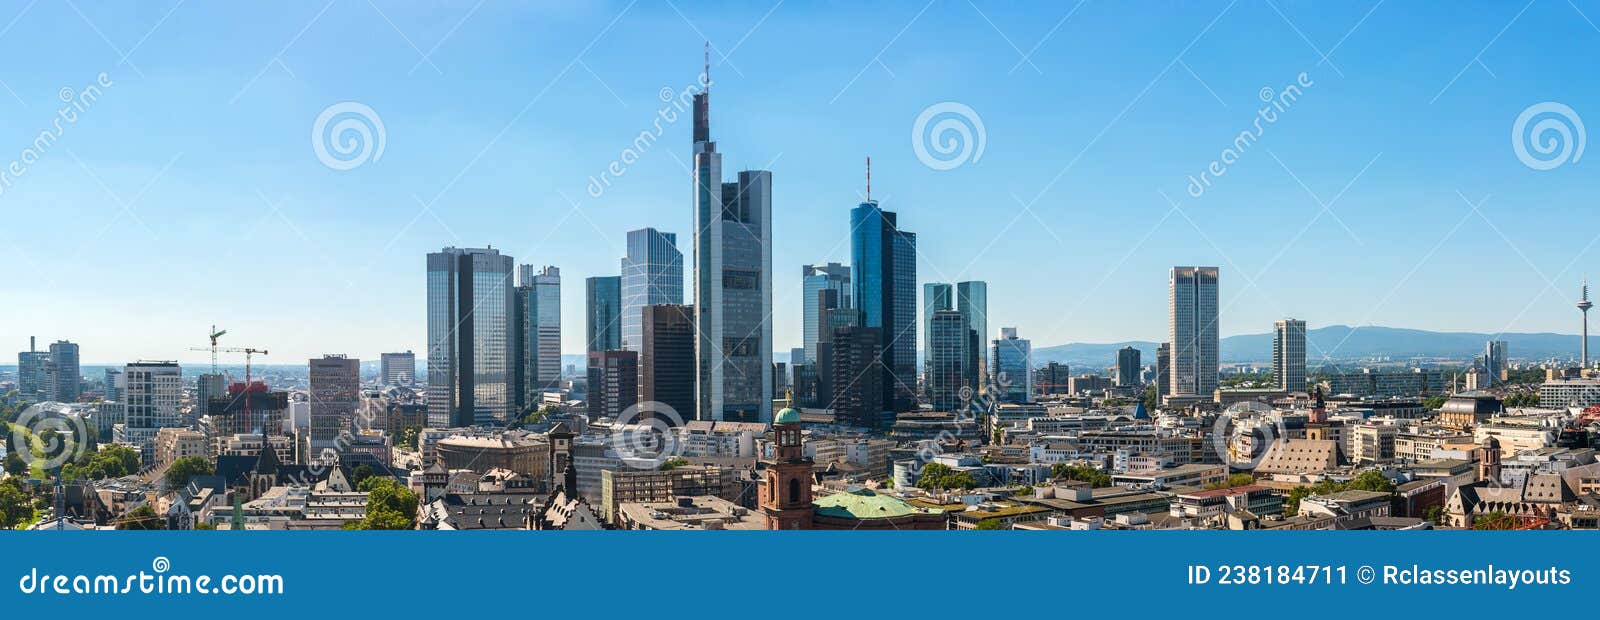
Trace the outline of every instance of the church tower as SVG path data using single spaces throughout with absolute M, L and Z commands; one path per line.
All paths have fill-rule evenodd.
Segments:
M 774 458 L 764 461 L 765 473 L 761 486 L 760 507 L 766 518 L 767 529 L 811 529 L 814 509 L 812 502 L 812 459 L 805 456 L 802 435 L 802 427 L 798 411 L 786 407 L 774 418 L 773 435 L 775 443 Z

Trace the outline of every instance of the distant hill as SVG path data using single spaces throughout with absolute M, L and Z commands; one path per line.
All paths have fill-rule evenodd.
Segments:
M 1336 359 L 1386 357 L 1402 360 L 1413 357 L 1437 357 L 1465 359 L 1482 354 L 1486 342 L 1492 338 L 1506 341 L 1510 357 L 1518 359 L 1576 358 L 1580 336 L 1554 333 L 1506 333 L 1497 335 L 1467 332 L 1436 332 L 1424 330 L 1375 326 L 1355 327 L 1335 325 L 1307 330 L 1307 354 L 1310 361 L 1328 356 Z M 1154 362 L 1158 342 L 1130 341 L 1104 344 L 1076 343 L 1037 348 L 1033 351 L 1035 365 L 1053 361 L 1095 368 L 1109 367 L 1115 363 L 1116 351 L 1128 345 L 1141 350 L 1141 361 L 1146 364 Z M 1269 361 L 1272 356 L 1272 333 L 1229 336 L 1220 340 L 1220 357 L 1223 362 Z M 1590 336 L 1590 350 L 1599 351 L 1600 337 Z

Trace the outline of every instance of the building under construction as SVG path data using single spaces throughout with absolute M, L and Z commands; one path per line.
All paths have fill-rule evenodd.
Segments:
M 287 392 L 269 390 L 264 381 L 253 381 L 247 384 L 243 382 L 234 382 L 228 386 L 226 395 L 209 399 L 206 408 L 207 416 L 201 423 L 209 438 L 225 437 L 237 434 L 259 434 L 264 430 L 269 433 L 281 433 L 287 410 L 289 398 Z

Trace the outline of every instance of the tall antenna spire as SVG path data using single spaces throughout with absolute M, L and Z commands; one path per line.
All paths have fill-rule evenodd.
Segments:
M 871 203 L 871 163 L 870 156 L 866 156 L 866 201 Z
M 709 55 L 710 47 L 709 40 L 707 40 L 704 45 L 704 69 L 702 78 L 707 92 L 709 89 L 710 82 L 709 71 Z

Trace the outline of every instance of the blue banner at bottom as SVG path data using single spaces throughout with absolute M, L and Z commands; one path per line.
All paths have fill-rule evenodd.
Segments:
M 252 533 L 202 532 L 34 533 L 5 536 L 0 562 L 0 608 L 27 618 L 103 612 L 173 616 L 210 612 L 444 612 L 470 618 L 494 613 L 581 614 L 592 617 L 703 618 L 754 615 L 780 618 L 1016 614 L 1145 616 L 1174 613 L 1209 615 L 1243 603 L 1258 613 L 1322 616 L 1423 611 L 1433 614 L 1550 612 L 1577 607 L 1596 584 L 1600 535 L 1581 532 L 1424 532 L 756 532 L 686 533 L 602 532 L 495 533 L 335 532 Z

